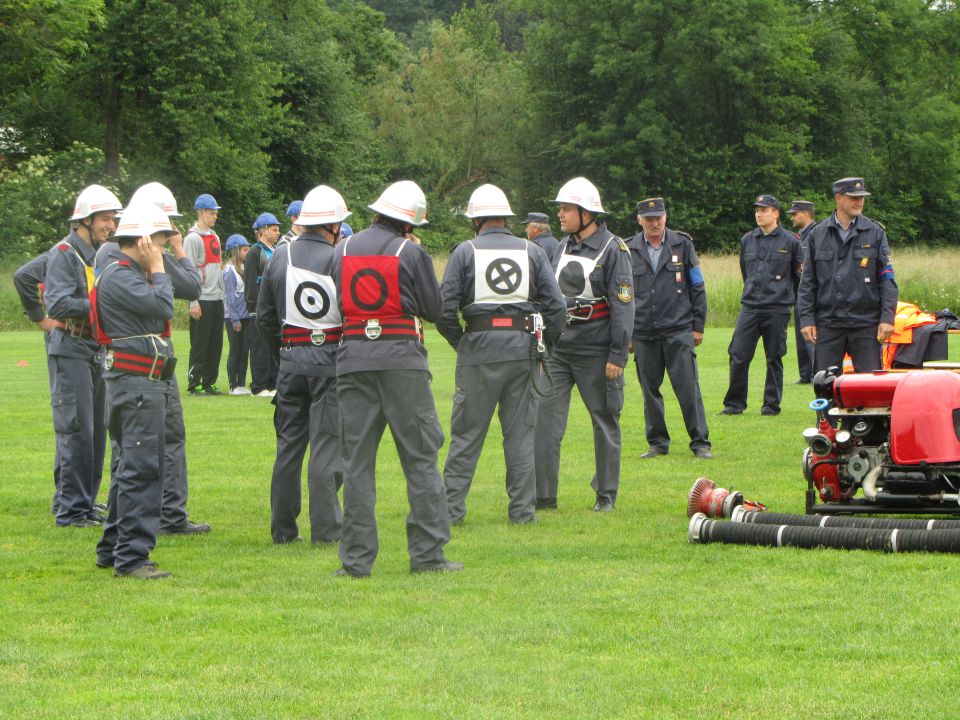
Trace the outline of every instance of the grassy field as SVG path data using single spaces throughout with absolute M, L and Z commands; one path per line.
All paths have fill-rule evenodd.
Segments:
M 716 460 L 696 461 L 687 449 L 678 409 L 667 388 L 669 421 L 675 440 L 670 456 L 642 463 L 635 458 L 645 450 L 640 395 L 631 363 L 625 411 L 622 487 L 616 513 L 590 513 L 592 458 L 589 422 L 582 405 L 574 403 L 562 461 L 559 511 L 542 513 L 539 526 L 512 527 L 507 521 L 499 431 L 492 430 L 468 504 L 470 514 L 447 548 L 448 557 L 466 562 L 465 572 L 450 576 L 410 576 L 407 571 L 404 486 L 390 438 L 382 444 L 378 471 L 381 554 L 369 581 L 332 578 L 338 563 L 335 548 L 271 545 L 269 533 L 269 488 L 274 442 L 269 402 L 249 397 L 185 398 L 193 518 L 215 526 L 206 537 L 162 537 L 153 557 L 175 577 L 152 583 L 118 580 L 93 565 L 98 530 L 56 529 L 49 511 L 53 441 L 41 338 L 37 332 L 6 332 L 0 341 L 3 421 L 0 425 L 0 513 L 0 718 L 762 718 L 939 718 L 952 716 L 959 706 L 950 688 L 957 675 L 958 558 L 944 555 L 884 555 L 858 551 L 779 549 L 687 544 L 686 491 L 701 474 L 783 512 L 802 512 L 801 430 L 812 423 L 809 386 L 798 386 L 791 339 L 783 415 L 771 418 L 758 415 L 763 362 L 754 362 L 750 408 L 744 416 L 715 418 L 725 389 L 728 328 L 711 328 L 701 349 L 701 372 Z M 455 355 L 429 330 L 434 389 L 443 424 L 448 427 Z M 186 353 L 186 334 L 178 333 L 177 346 Z

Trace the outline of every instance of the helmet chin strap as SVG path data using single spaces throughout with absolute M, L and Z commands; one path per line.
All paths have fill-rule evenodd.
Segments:
M 589 223 L 584 223 L 583 210 L 580 206 L 577 206 L 578 210 L 579 224 L 579 228 L 570 235 L 578 242 L 582 239 L 580 234 L 588 227 L 595 222 L 595 217 L 591 219 Z

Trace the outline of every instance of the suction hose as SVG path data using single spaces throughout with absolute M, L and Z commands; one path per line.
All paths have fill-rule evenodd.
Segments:
M 801 515 L 752 511 L 741 506 L 734 508 L 730 518 L 732 522 L 741 524 L 805 526 L 818 527 L 840 527 L 878 529 L 925 530 L 953 530 L 960 531 L 960 520 L 941 519 L 937 520 L 919 519 L 856 517 L 852 516 L 814 515 Z
M 803 526 L 754 524 L 713 520 L 702 513 L 697 513 L 691 518 L 688 534 L 689 542 L 705 544 L 717 542 L 744 545 L 780 547 L 857 549 L 874 550 L 885 552 L 914 552 L 918 551 L 960 553 L 960 530 L 939 530 L 869 529 L 849 527 L 811 527 Z

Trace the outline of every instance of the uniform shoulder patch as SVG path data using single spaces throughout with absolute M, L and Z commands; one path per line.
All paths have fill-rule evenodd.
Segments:
M 70 250 L 70 246 L 69 243 L 65 242 L 61 242 L 56 246 L 58 250 L 65 251 Z
M 618 237 L 616 239 L 620 250 L 624 252 L 629 252 L 629 250 L 624 240 Z
M 617 297 L 620 302 L 624 303 L 628 303 L 633 300 L 632 287 L 631 283 L 620 283 L 618 287 Z

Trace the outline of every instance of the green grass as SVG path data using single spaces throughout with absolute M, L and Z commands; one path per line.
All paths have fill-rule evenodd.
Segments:
M 389 433 L 380 450 L 378 491 L 381 552 L 371 579 L 359 582 L 331 577 L 338 564 L 335 548 L 271 545 L 269 533 L 269 486 L 274 447 L 270 404 L 249 397 L 185 398 L 192 516 L 215 527 L 206 537 L 161 537 L 152 557 L 176 576 L 152 583 L 118 580 L 93 565 L 98 530 L 57 529 L 49 513 L 52 435 L 41 338 L 38 333 L 5 333 L 0 344 L 4 417 L 0 432 L 2 530 L 0 548 L 0 718 L 448 718 L 845 718 L 950 717 L 959 705 L 950 689 L 958 671 L 956 613 L 960 582 L 956 558 L 944 555 L 886 555 L 857 551 L 777 549 L 687 544 L 686 491 L 702 473 L 786 513 L 802 511 L 804 486 L 799 469 L 802 429 L 812 423 L 808 386 L 792 385 L 796 373 L 791 340 L 783 415 L 771 419 L 758 415 L 763 362 L 753 363 L 750 410 L 741 417 L 715 417 L 725 390 L 728 329 L 709 330 L 700 352 L 702 380 L 716 460 L 696 461 L 688 451 L 675 399 L 664 388 L 674 443 L 670 456 L 643 463 L 642 401 L 631 363 L 623 421 L 625 443 L 621 493 L 615 514 L 590 513 L 592 457 L 588 417 L 575 401 L 562 461 L 559 512 L 542 512 L 539 526 L 514 527 L 507 523 L 499 429 L 491 431 L 468 504 L 467 524 L 454 530 L 447 557 L 466 562 L 465 572 L 450 576 L 409 576 L 404 533 L 404 485 Z M 429 330 L 435 396 L 444 426 L 448 428 L 454 354 Z M 179 332 L 176 345 L 186 354 L 187 338 Z

